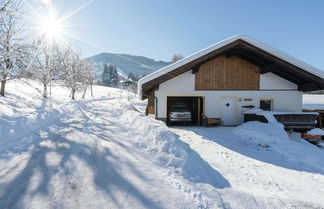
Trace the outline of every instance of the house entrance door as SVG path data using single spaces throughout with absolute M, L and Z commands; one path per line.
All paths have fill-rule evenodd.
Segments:
M 232 97 L 227 97 L 229 98 L 222 98 L 222 104 L 221 102 L 222 108 L 222 115 L 221 119 L 223 120 L 225 126 L 226 125 L 235 125 L 235 121 L 236 107 L 236 98 Z

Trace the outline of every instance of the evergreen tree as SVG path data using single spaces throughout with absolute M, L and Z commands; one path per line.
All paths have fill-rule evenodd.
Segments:
M 106 86 L 115 87 L 119 87 L 120 81 L 116 65 L 112 64 L 106 64 L 105 63 L 104 68 L 102 75 L 102 84 Z
M 116 65 L 112 64 L 109 64 L 108 66 L 109 82 L 110 80 L 109 85 L 109 86 L 114 87 L 118 87 L 120 82 L 119 77 L 117 70 L 117 69 Z
M 102 75 L 102 84 L 106 86 L 109 86 L 110 84 L 110 78 L 108 66 L 106 63 L 104 66 L 104 69 Z
M 135 81 L 136 79 L 135 75 L 131 72 L 128 74 L 128 80 Z

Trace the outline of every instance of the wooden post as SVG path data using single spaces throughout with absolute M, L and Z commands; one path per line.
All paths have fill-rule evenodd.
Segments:
M 5 95 L 5 90 L 6 80 L 2 80 L 1 82 L 1 86 L 0 95 L 4 97 Z
M 200 116 L 201 118 L 200 111 L 201 113 L 200 109 L 201 111 L 200 107 L 201 109 L 200 103 L 200 99 L 202 98 L 198 97 L 198 118 L 197 125 L 200 126 Z

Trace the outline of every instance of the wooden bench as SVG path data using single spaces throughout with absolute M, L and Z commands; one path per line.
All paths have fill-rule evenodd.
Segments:
M 203 126 L 208 127 L 214 127 L 218 126 L 222 124 L 222 122 L 220 118 L 208 118 L 208 117 L 204 115 L 202 116 L 203 120 Z

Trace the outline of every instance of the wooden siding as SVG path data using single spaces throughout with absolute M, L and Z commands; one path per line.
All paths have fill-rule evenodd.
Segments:
M 236 56 L 233 56 L 228 58 L 225 56 L 219 56 L 201 65 L 199 71 L 195 75 L 195 89 L 198 90 L 259 90 L 260 78 L 260 68 Z
M 155 90 L 152 89 L 150 92 L 150 97 L 148 97 L 147 112 L 147 114 L 155 114 L 155 101 L 154 97 L 151 97 L 155 95 Z
M 169 72 L 160 76 L 160 77 L 154 79 L 148 82 L 143 84 L 142 88 L 143 92 L 148 92 L 152 88 L 157 85 L 175 77 L 181 74 L 190 70 L 197 65 L 215 57 L 219 56 L 234 47 L 240 44 L 240 40 L 238 40 L 225 46 L 221 48 L 196 59 Z M 146 98 L 145 96 L 142 98 Z

